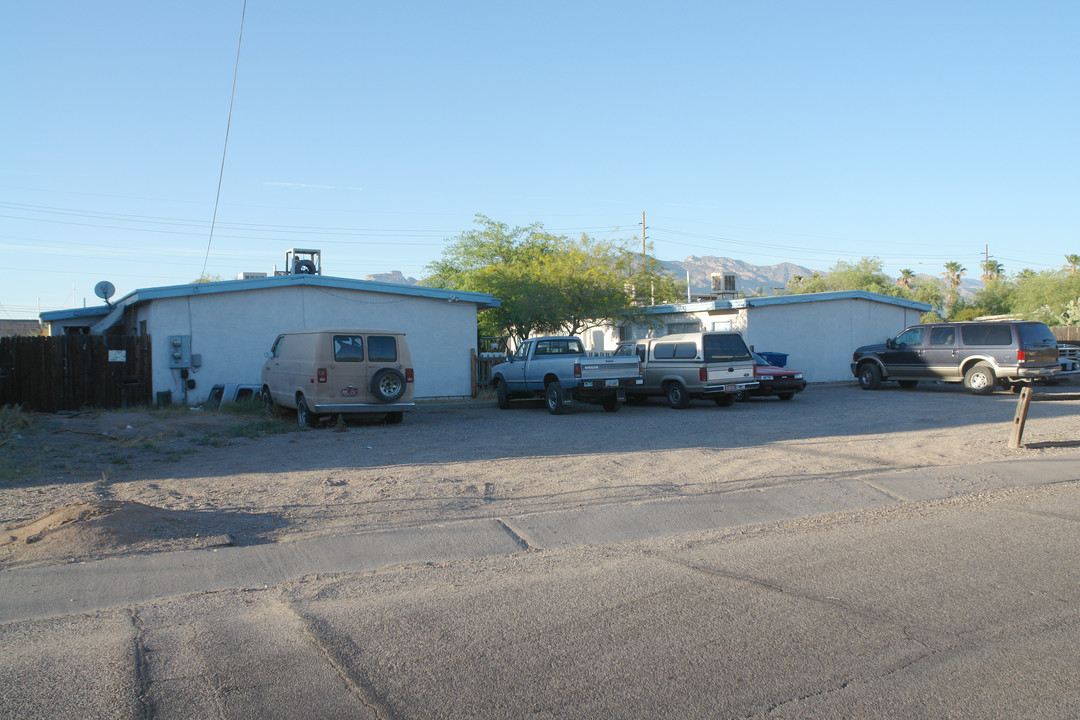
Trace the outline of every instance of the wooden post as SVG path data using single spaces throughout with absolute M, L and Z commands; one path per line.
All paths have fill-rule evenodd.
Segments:
M 477 378 L 477 358 L 476 351 L 470 348 L 470 377 L 471 381 L 470 390 L 471 397 L 475 399 L 478 393 Z
M 1016 411 L 1014 418 L 1012 431 L 1008 445 L 1010 449 L 1017 449 L 1021 447 L 1021 441 L 1031 399 L 1032 391 L 1030 386 L 1024 386 L 1021 391 Z

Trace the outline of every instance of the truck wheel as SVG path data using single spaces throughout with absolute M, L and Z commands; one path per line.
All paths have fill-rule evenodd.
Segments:
M 865 390 L 873 390 L 879 387 L 882 379 L 880 369 L 872 363 L 868 362 L 858 368 L 858 380 L 861 387 Z
M 795 392 L 784 392 L 778 394 L 779 400 L 784 401 L 788 401 L 792 400 L 795 395 Z
M 402 422 L 403 418 L 403 412 L 398 411 L 396 412 L 390 412 L 386 414 L 385 419 L 385 424 L 398 424 Z
M 610 395 L 603 398 L 601 404 L 604 410 L 608 412 L 614 412 L 620 409 L 621 405 L 616 395 Z
M 500 380 L 495 380 L 495 386 L 498 408 L 504 410 L 509 409 L 510 404 L 508 394 L 505 383 Z
M 671 408 L 676 409 L 684 409 L 688 406 L 690 398 L 683 386 L 678 382 L 673 382 L 669 383 L 666 389 L 666 394 L 668 402 Z
M 901 388 L 906 389 L 911 389 L 916 387 L 919 381 L 915 380 L 901 380 L 897 382 Z
M 316 427 L 318 423 L 318 416 L 314 413 L 310 411 L 305 398 L 301 395 L 297 400 L 297 415 L 298 425 L 302 427 Z
M 405 393 L 406 385 L 405 377 L 397 370 L 390 368 L 384 368 L 375 373 L 371 383 L 371 391 L 378 399 L 387 402 L 392 402 L 397 400 Z
M 996 378 L 991 366 L 984 363 L 979 363 L 972 367 L 965 373 L 964 384 L 973 394 L 984 395 L 992 392 L 996 383 Z
M 732 406 L 736 401 L 738 395 L 734 393 L 732 394 L 725 394 L 714 398 L 714 402 L 721 407 L 727 407 Z
M 560 415 L 565 413 L 565 405 L 563 399 L 563 389 L 560 381 L 553 381 L 546 386 L 545 393 L 545 399 L 547 407 L 550 413 L 554 415 Z

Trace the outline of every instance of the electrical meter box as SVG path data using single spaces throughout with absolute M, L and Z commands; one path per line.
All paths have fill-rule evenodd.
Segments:
M 190 342 L 190 336 L 186 335 L 175 335 L 168 337 L 168 343 L 167 350 L 169 358 L 169 367 L 174 369 L 177 368 L 189 368 L 191 363 Z

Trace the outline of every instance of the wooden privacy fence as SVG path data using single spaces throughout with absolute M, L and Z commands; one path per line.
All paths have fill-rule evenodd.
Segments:
M 53 412 L 91 407 L 100 408 L 119 408 L 151 404 L 151 356 L 149 336 L 66 335 L 53 337 L 0 337 L 0 405 L 17 403 L 37 412 Z

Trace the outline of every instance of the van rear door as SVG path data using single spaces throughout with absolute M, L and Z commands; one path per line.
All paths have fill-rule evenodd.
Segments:
M 350 333 L 334 333 L 332 337 L 332 372 L 328 373 L 325 390 L 320 395 L 339 402 L 352 400 L 358 402 L 362 401 L 365 394 L 368 380 L 368 369 L 366 359 L 367 349 L 364 336 Z

